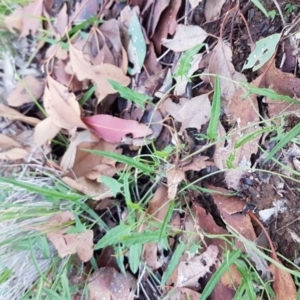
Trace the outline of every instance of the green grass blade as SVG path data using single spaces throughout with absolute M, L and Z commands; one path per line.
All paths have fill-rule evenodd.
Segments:
M 218 269 L 212 276 L 211 278 L 205 287 L 201 295 L 201 300 L 206 300 L 212 292 L 220 280 L 223 274 L 228 270 L 230 265 L 234 263 L 240 255 L 242 253 L 238 250 L 233 250 L 235 251 L 230 252 L 228 256 L 228 258 L 226 258 Z
M 219 120 L 221 112 L 221 93 L 220 80 L 218 74 L 216 77 L 215 83 L 213 100 L 212 104 L 211 113 L 209 124 L 207 131 L 207 135 L 211 140 L 215 140 L 217 137 L 218 128 Z
M 295 137 L 300 134 L 300 123 L 299 123 L 287 134 L 284 137 L 272 150 L 268 155 L 265 160 L 266 163 L 269 160 L 280 150 L 289 142 Z
M 115 90 L 119 92 L 120 96 L 128 100 L 133 102 L 138 105 L 139 108 L 143 110 L 145 109 L 145 105 L 148 101 L 153 99 L 154 98 L 147 95 L 144 95 L 133 90 L 125 86 L 120 85 L 118 82 L 108 79 L 108 80 L 110 84 Z
M 108 157 L 114 159 L 119 162 L 124 163 L 128 165 L 136 168 L 140 170 L 145 173 L 153 173 L 155 172 L 154 168 L 151 167 L 141 162 L 134 158 L 129 157 L 121 154 L 113 153 L 99 150 L 81 149 L 82 150 L 89 152 L 93 154 L 100 155 L 106 157 Z
M 4 178 L 5 177 L 0 177 L 0 182 L 3 182 L 26 189 L 29 191 L 44 195 L 45 196 L 62 199 L 74 201 L 82 199 L 85 196 L 78 194 L 68 194 L 62 193 L 52 189 L 48 188 L 41 187 L 23 182 L 18 181 L 14 179 Z
M 172 274 L 175 269 L 178 265 L 181 257 L 185 249 L 185 245 L 181 240 L 180 242 L 177 246 L 176 250 L 175 250 L 169 263 L 167 268 L 163 274 L 162 278 L 161 283 L 162 286 L 166 284 L 167 281 Z
M 260 0 L 251 0 L 254 5 L 260 10 L 261 10 L 262 14 L 263 13 L 268 19 L 269 17 L 268 13 L 264 7 L 261 3 Z
M 160 241 L 163 235 L 166 231 L 167 225 L 168 227 L 169 222 L 171 219 L 175 206 L 175 204 L 173 200 L 172 203 L 169 205 L 168 210 L 165 217 L 162 225 L 160 229 L 159 236 L 159 241 Z
M 141 258 L 142 248 L 142 244 L 135 244 L 130 247 L 129 254 L 129 262 L 130 268 L 134 275 L 138 270 L 139 266 L 139 265 L 141 261 L 140 256 Z
M 256 137 L 262 134 L 262 133 L 274 131 L 276 130 L 276 128 L 275 126 L 271 126 L 271 127 L 266 128 L 253 132 L 249 133 L 237 140 L 237 141 L 234 146 L 234 149 L 236 149 L 242 146 L 251 140 L 252 140 Z
M 179 62 L 179 66 L 177 72 L 172 76 L 175 77 L 186 77 L 191 67 L 194 57 L 201 49 L 204 45 L 205 44 L 199 44 L 188 50 L 183 54 Z

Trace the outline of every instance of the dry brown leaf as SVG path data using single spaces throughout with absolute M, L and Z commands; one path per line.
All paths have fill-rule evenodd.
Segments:
M 185 173 L 184 171 L 174 168 L 167 172 L 168 196 L 169 201 L 170 200 L 174 199 L 177 195 L 178 187 L 179 184 L 186 179 Z
M 33 117 L 29 117 L 25 116 L 14 109 L 1 103 L 0 104 L 0 116 L 5 117 L 13 121 L 18 120 L 20 121 L 34 126 L 38 124 L 41 121 L 38 119 Z
M 77 146 L 82 143 L 85 142 L 95 142 L 99 141 L 99 138 L 94 135 L 88 130 L 84 130 L 80 132 L 77 132 L 71 137 L 70 142 L 68 148 L 64 154 L 60 163 L 60 165 L 64 170 L 68 170 L 73 167 L 77 150 Z
M 154 33 L 161 16 L 162 12 L 168 7 L 170 1 L 168 0 L 161 0 L 159 1 L 155 1 L 154 4 L 154 8 L 153 10 L 151 22 L 149 30 L 149 36 L 151 37 Z
M 230 101 L 234 95 L 241 87 L 235 82 L 247 82 L 246 77 L 242 74 L 236 71 L 235 71 L 234 67 L 232 63 L 232 52 L 229 46 L 228 47 L 221 38 L 218 43 L 213 50 L 209 62 L 208 73 L 221 75 L 224 78 L 220 78 L 220 82 L 222 94 L 222 96 L 225 100 Z M 215 76 L 211 76 L 210 81 L 214 84 L 215 80 Z M 232 81 L 227 80 L 231 79 Z
M 199 278 L 204 277 L 208 273 L 210 273 L 210 268 L 217 262 L 217 258 L 219 251 L 216 246 L 211 245 L 207 247 L 206 251 L 201 254 L 200 256 L 196 256 L 192 259 L 188 261 L 181 261 L 178 266 L 177 271 L 177 276 L 176 287 L 185 287 L 193 289 L 199 289 L 199 281 L 198 283 Z
M 182 52 L 188 50 L 201 43 L 206 39 L 207 35 L 206 31 L 201 28 L 202 27 L 191 25 L 185 25 L 179 24 L 177 28 L 176 32 L 173 38 L 171 39 L 167 39 L 163 38 L 161 41 L 162 45 L 174 51 L 175 52 Z
M 171 300 L 196 300 L 200 299 L 201 295 L 200 293 L 188 288 L 177 288 L 169 297 L 168 299 Z
M 44 90 L 44 82 L 41 80 L 36 79 L 33 75 L 28 75 L 18 82 L 17 86 L 16 87 L 8 97 L 7 100 L 8 105 L 15 107 L 18 107 L 26 103 L 30 103 L 34 101 L 33 98 L 35 99 L 39 99 L 42 95 Z M 29 93 L 25 90 L 29 90 L 32 95 L 32 97 Z
M 74 130 L 78 127 L 82 128 L 86 128 L 86 125 L 82 121 L 80 117 L 80 107 L 78 103 L 74 94 L 69 92 L 67 87 L 61 84 L 56 81 L 49 75 L 47 79 L 48 85 L 45 89 L 44 102 L 45 109 L 53 123 L 58 127 L 66 129 L 70 131 Z
M 39 29 L 41 25 L 41 18 L 43 7 L 43 0 L 36 0 L 23 8 L 22 23 L 22 28 L 21 32 L 20 37 L 25 37 L 30 34 L 35 35 Z
M 278 268 L 273 265 L 271 265 L 271 270 L 273 274 L 274 278 L 274 289 L 276 296 L 276 300 L 293 300 L 297 299 L 297 291 L 295 285 L 294 280 L 290 273 L 289 273 Z
M 204 11 L 206 19 L 206 22 L 209 22 L 218 18 L 220 14 L 222 8 L 226 0 L 210 0 L 205 3 L 205 11 Z
M 212 166 L 216 164 L 207 160 L 209 160 L 209 157 L 197 155 L 198 156 L 193 156 L 193 158 L 191 162 L 185 165 L 184 164 L 183 162 L 183 166 L 181 168 L 181 170 L 186 171 L 190 170 L 199 171 L 209 166 Z
M 232 264 L 229 266 L 229 270 L 224 273 L 221 278 L 221 283 L 231 288 L 235 288 L 241 284 L 242 278 L 242 277 L 240 273 L 237 269 L 236 265 Z
M 37 145 L 40 146 L 44 145 L 46 143 L 54 138 L 59 132 L 61 128 L 55 125 L 50 118 L 46 118 L 38 124 L 37 125 L 35 128 L 34 135 L 34 140 Z
M 73 72 L 77 75 L 78 80 L 82 81 L 86 79 L 90 79 L 97 87 L 97 91 L 98 103 L 108 95 L 116 92 L 109 83 L 108 80 L 109 79 L 116 81 L 123 86 L 127 86 L 130 82 L 130 78 L 124 75 L 123 71 L 119 67 L 109 64 L 104 64 L 92 66 L 93 65 L 84 58 L 83 52 L 78 50 L 70 44 L 69 46 L 70 56 L 70 61 L 72 66 Z
M 201 1 L 202 3 L 202 0 L 188 0 L 190 4 L 192 9 L 196 8 Z
M 53 25 L 59 35 L 59 37 L 62 37 L 68 30 L 68 20 L 67 9 L 67 5 L 68 4 L 64 3 L 60 11 L 57 15 L 56 17 Z
M 183 132 L 186 128 L 190 128 L 190 127 L 194 128 L 201 129 L 201 126 L 207 123 L 210 119 L 211 107 L 209 99 L 208 94 L 202 94 L 202 95 L 194 97 L 185 103 L 178 113 L 178 118 L 177 120 L 182 123 L 182 125 L 179 132 Z
M 88 286 L 89 290 L 89 300 L 133 300 L 135 295 L 136 285 L 136 279 L 128 272 L 126 272 L 126 275 L 120 273 L 115 269 L 111 267 L 102 267 L 93 273 L 89 278 Z
M 91 197 L 94 200 L 99 200 L 114 196 L 113 195 L 113 193 L 106 186 L 101 183 L 94 181 L 92 181 L 83 177 L 81 177 L 75 180 L 69 177 L 66 176 L 62 178 L 62 179 L 69 187 L 86 195 Z
M 75 234 L 76 233 L 65 233 L 74 226 L 68 226 L 69 222 L 75 219 L 73 214 L 69 211 L 63 211 L 63 212 L 56 214 L 50 218 L 47 222 L 38 228 L 39 231 L 46 232 L 47 238 L 52 242 L 54 246 L 57 250 L 60 257 L 64 257 L 71 254 L 77 253 L 80 259 L 84 262 L 88 261 L 92 257 L 93 253 L 93 230 L 88 230 L 84 232 Z
M 189 82 L 188 78 L 190 78 L 193 74 L 193 73 L 199 69 L 199 63 L 202 58 L 203 55 L 200 53 L 201 54 L 196 54 L 194 57 L 188 72 L 183 79 L 182 76 L 176 77 L 175 78 L 177 84 L 175 87 L 174 94 L 180 96 L 184 96 L 182 95 L 186 94 L 186 87 L 188 82 Z M 178 69 L 179 65 L 179 63 L 177 67 Z
M 152 220 L 155 222 L 159 221 L 163 222 L 164 219 L 168 210 L 168 205 L 166 205 L 168 202 L 168 192 L 166 187 L 161 185 L 155 192 L 153 197 L 150 201 L 146 213 L 152 218 L 148 221 Z M 146 243 L 143 247 L 143 258 L 149 267 L 153 270 L 155 270 L 161 267 L 163 262 L 158 260 L 158 243 Z M 143 226 L 144 228 L 148 226 L 144 222 Z
M 6 135 L 2 134 L 0 134 L 0 146 L 1 148 L 16 147 L 22 147 L 21 144 L 12 138 Z
M 65 233 L 66 230 L 60 230 L 55 232 L 51 232 L 47 234 L 47 237 L 52 243 L 58 252 L 59 256 L 63 258 L 69 255 L 77 253 L 81 261 L 86 262 L 90 260 L 93 255 L 94 250 L 93 247 L 94 246 L 93 241 L 93 230 L 87 230 L 81 233 Z
M 182 0 L 171 0 L 169 5 L 164 11 L 161 15 L 160 19 L 153 34 L 152 39 L 156 51 L 159 55 L 161 52 L 161 45 L 162 47 L 161 41 L 162 39 L 167 37 L 169 35 L 167 34 L 173 35 L 175 31 L 177 26 L 177 22 L 176 17 L 181 5 Z
M 116 161 L 110 158 L 99 155 L 93 154 L 83 150 L 84 149 L 99 150 L 106 151 L 112 153 L 116 153 L 120 154 L 122 151 L 121 149 L 117 149 L 117 144 L 113 144 L 103 141 L 105 140 L 101 140 L 97 142 L 81 142 L 77 147 L 74 164 L 72 169 L 66 176 L 73 178 L 78 178 L 87 175 L 94 170 L 94 168 L 100 165 L 105 165 L 109 166 L 114 169 L 115 165 L 116 165 Z
M 9 16 L 5 16 L 4 21 L 4 23 L 7 29 L 12 33 L 16 33 L 15 30 L 16 29 L 20 32 L 21 32 L 23 24 L 22 20 L 22 16 L 23 12 L 22 8 L 16 8 Z
M 16 160 L 23 159 L 28 156 L 29 152 L 26 150 L 22 148 L 12 148 L 14 149 L 10 149 L 3 152 L 0 152 L 0 160 Z

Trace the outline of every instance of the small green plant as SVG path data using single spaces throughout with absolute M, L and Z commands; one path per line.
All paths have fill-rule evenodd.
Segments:
M 297 8 L 297 6 L 293 4 L 289 3 L 288 2 L 285 6 L 284 11 L 286 15 L 287 16 L 291 15 Z
M 272 20 L 273 22 L 274 18 L 279 14 L 274 10 L 270 10 L 272 11 L 268 11 L 268 15 Z

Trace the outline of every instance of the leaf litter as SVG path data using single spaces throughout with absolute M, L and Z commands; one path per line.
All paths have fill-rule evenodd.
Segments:
M 6 28 L 20 39 L 36 38 L 38 42 L 36 61 L 26 63 L 27 69 L 17 81 L 13 80 L 12 68 L 6 65 L 3 80 L 10 81 L 3 90 L 8 95 L 0 107 L 0 116 L 5 122 L 23 124 L 12 133 L 4 127 L 0 137 L 0 161 L 36 163 L 37 149 L 43 150 L 47 160 L 51 156 L 61 173 L 60 180 L 86 197 L 88 206 L 106 225 L 97 225 L 79 211 L 77 216 L 65 209 L 37 230 L 44 231 L 60 257 L 75 255 L 83 262 L 89 262 L 90 276 L 79 275 L 87 285 L 90 299 L 156 299 L 166 297 L 170 299 L 217 299 L 220 291 L 226 300 L 246 293 L 249 286 L 257 287 L 258 294 L 269 293 L 281 300 L 289 294 L 291 299 L 296 299 L 296 287 L 291 275 L 299 277 L 286 261 L 278 258 L 271 240 L 264 246 L 272 249 L 269 255 L 260 251 L 259 237 L 267 226 L 277 244 L 280 239 L 272 223 L 258 226 L 253 213 L 246 209 L 248 204 L 256 205 L 260 211 L 270 208 L 269 199 L 273 197 L 290 207 L 297 206 L 297 178 L 284 176 L 286 162 L 276 153 L 280 150 L 286 160 L 291 142 L 298 145 L 299 76 L 281 70 L 277 61 L 278 47 L 282 42 L 281 34 L 261 33 L 249 17 L 240 24 L 239 13 L 244 13 L 242 4 L 229 4 L 225 1 L 131 1 L 129 5 L 112 1 L 107 5 L 95 0 L 64 4 L 56 8 L 53 2 L 38 0 L 13 11 L 4 21 Z M 296 214 L 273 210 L 272 215 L 283 231 Z M 247 57 L 239 60 L 239 43 L 244 40 Z M 25 142 L 20 134 L 25 125 L 31 137 Z M 94 259 L 108 254 L 111 266 Z M 274 155 L 273 166 L 268 165 L 266 151 Z M 254 269 L 262 273 L 261 281 L 253 280 Z M 44 70 L 42 76 L 32 72 L 36 64 Z M 289 251 L 283 252 L 290 260 L 294 259 Z M 254 10 L 255 17 L 264 15 L 258 10 Z M 286 249 L 279 241 L 278 251 Z M 78 228 L 78 217 L 85 225 Z M 77 297 L 83 296 L 84 291 L 79 289 Z M 265 192 L 269 187 L 275 194 Z M 297 244 L 287 241 L 295 249 Z M 245 272 L 253 273 L 246 278 Z

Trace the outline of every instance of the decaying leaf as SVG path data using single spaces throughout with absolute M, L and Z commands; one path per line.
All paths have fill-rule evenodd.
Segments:
M 185 174 L 186 173 L 182 170 L 179 170 L 175 168 L 174 168 L 167 172 L 168 190 L 168 198 L 171 200 L 175 198 L 177 194 L 178 186 L 180 183 L 186 179 Z
M 84 177 L 81 177 L 77 179 L 73 179 L 69 177 L 66 176 L 61 179 L 69 186 L 69 187 L 84 194 L 85 195 L 89 196 L 94 200 L 99 200 L 114 196 L 113 195 L 113 193 L 103 184 L 96 181 L 90 180 Z
M 20 35 L 20 37 L 25 37 L 30 34 L 35 35 L 39 29 L 41 25 L 41 18 L 43 7 L 43 0 L 36 0 L 25 7 L 23 8 L 22 21 L 22 29 Z
M 222 96 L 225 100 L 230 101 L 235 93 L 240 89 L 238 82 L 247 82 L 246 76 L 236 71 L 235 71 L 234 67 L 232 63 L 232 52 L 229 46 L 228 47 L 221 38 L 218 43 L 213 50 L 209 62 L 208 73 L 212 74 L 216 74 L 220 75 L 220 81 Z M 214 86 L 215 81 L 215 77 L 211 76 L 210 80 Z M 232 79 L 230 81 L 226 79 Z
M 222 8 L 226 0 L 211 0 L 205 3 L 205 13 L 206 21 L 209 22 L 216 19 L 220 14 Z
M 28 151 L 22 148 L 16 148 L 17 147 L 1 152 L 0 153 L 0 160 L 16 160 L 23 159 L 29 155 Z
M 74 73 L 80 81 L 90 79 L 97 87 L 98 103 L 108 95 L 116 92 L 109 83 L 108 79 L 115 81 L 124 86 L 127 86 L 130 82 L 129 77 L 125 76 L 122 70 L 118 67 L 113 65 L 107 64 L 96 65 L 94 66 L 89 62 L 85 58 L 82 51 L 78 50 L 70 44 L 69 46 L 70 56 L 70 62 Z
M 76 253 L 83 262 L 87 262 L 92 256 L 94 251 L 93 246 L 93 230 L 87 230 L 81 233 L 66 233 L 73 226 L 66 226 L 69 222 L 75 219 L 73 214 L 67 210 L 63 212 L 53 216 L 49 221 L 41 226 L 38 230 L 46 231 L 47 238 L 51 241 L 58 252 L 59 256 L 62 257 Z
M 8 97 L 7 99 L 7 103 L 11 106 L 16 107 L 20 106 L 26 103 L 29 103 L 34 101 L 34 99 L 39 99 L 42 95 L 44 91 L 44 86 L 43 82 L 30 75 L 28 75 L 21 80 L 13 91 Z M 26 91 L 27 89 L 29 93 Z
M 104 115 L 96 115 L 89 117 L 82 118 L 87 126 L 93 130 L 98 136 L 102 138 L 106 141 L 112 143 L 119 143 L 124 138 L 128 135 L 130 135 L 134 138 L 146 137 L 152 133 L 152 131 L 147 125 L 138 123 L 137 121 L 130 120 L 126 120 L 115 117 L 108 115 L 102 114 Z
M 205 30 L 198 26 L 189 25 L 185 25 L 179 24 L 173 39 L 167 39 L 163 38 L 162 40 L 162 44 L 166 47 L 174 51 L 175 52 L 180 52 L 188 50 L 197 45 L 203 43 L 207 36 L 207 34 Z
M 128 272 L 125 274 L 120 273 L 112 267 L 103 267 L 93 273 L 89 278 L 88 289 L 89 287 L 89 300 L 103 300 L 112 299 L 129 300 L 133 300 L 135 295 L 136 285 L 136 279 Z
M 152 221 L 156 222 L 159 221 L 163 222 L 164 219 L 168 210 L 168 206 L 167 204 L 169 200 L 168 197 L 168 192 L 166 187 L 161 185 L 155 192 L 154 196 L 150 201 L 146 213 L 151 217 Z M 158 243 L 145 243 L 143 249 L 143 255 L 142 253 L 143 258 L 147 264 L 152 270 L 156 270 L 162 266 L 163 262 L 159 260 L 158 255 Z M 143 226 L 144 228 L 148 226 L 144 222 Z
M 191 128 L 189 127 L 200 129 L 202 125 L 206 124 L 209 120 L 211 111 L 211 105 L 207 94 L 202 94 L 204 95 L 197 96 L 189 100 L 182 100 L 177 104 L 173 103 L 171 99 L 169 98 L 165 100 L 164 105 L 165 109 L 178 121 L 182 123 L 180 130 L 181 133 L 187 128 Z
M 61 128 L 53 123 L 51 119 L 50 118 L 46 118 L 38 124 L 37 125 L 35 128 L 34 135 L 34 140 L 37 145 L 40 146 L 44 145 L 46 143 L 54 138 L 59 132 Z
M 34 126 L 36 125 L 41 121 L 38 119 L 33 117 L 29 117 L 22 114 L 16 110 L 12 108 L 1 103 L 0 104 L 0 116 L 5 117 L 13 121 L 16 120 L 22 121 L 23 122 Z
M 80 117 L 80 107 L 78 103 L 74 94 L 69 92 L 67 87 L 64 86 L 56 81 L 49 75 L 47 79 L 48 85 L 45 89 L 44 102 L 45 109 L 49 116 L 52 122 L 57 126 L 68 130 L 73 131 L 77 128 L 86 128 L 86 125 L 82 121 Z
M 217 257 L 219 252 L 216 246 L 211 245 L 207 247 L 206 251 L 201 254 L 200 256 L 196 256 L 192 259 L 188 261 L 183 261 L 179 263 L 177 270 L 178 274 L 177 276 L 176 287 L 184 287 L 197 289 L 199 288 L 199 284 L 198 280 L 205 275 L 210 272 L 210 268 L 217 263 Z

